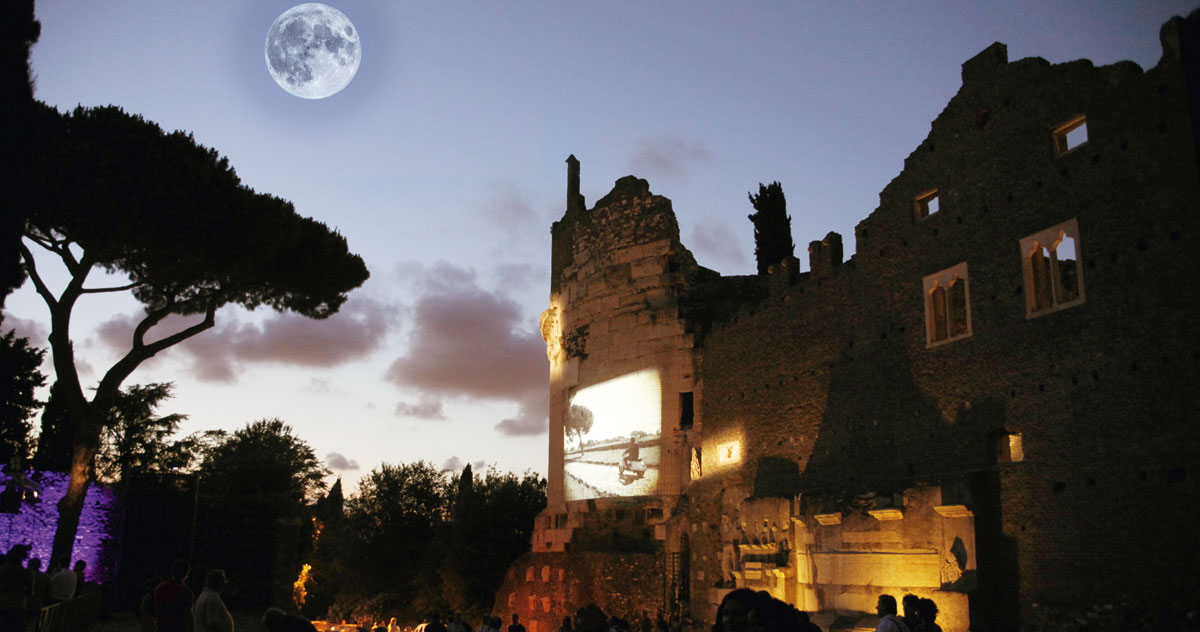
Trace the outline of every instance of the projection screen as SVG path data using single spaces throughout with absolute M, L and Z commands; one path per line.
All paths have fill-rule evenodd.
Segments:
M 580 389 L 571 398 L 564 423 L 564 483 L 566 499 L 570 501 L 601 497 L 653 495 L 656 491 L 659 479 L 661 424 L 661 386 L 657 369 L 646 369 Z

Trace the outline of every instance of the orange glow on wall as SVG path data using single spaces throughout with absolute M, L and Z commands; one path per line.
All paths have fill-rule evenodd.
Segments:
M 736 441 L 727 442 L 719 445 L 718 448 L 717 460 L 719 465 L 733 464 L 740 463 L 742 458 L 741 453 L 741 441 Z

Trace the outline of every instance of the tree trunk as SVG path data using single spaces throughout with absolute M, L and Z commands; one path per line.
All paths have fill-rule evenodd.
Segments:
M 58 504 L 58 520 L 52 548 L 52 560 L 58 560 L 69 565 L 72 558 L 75 539 L 87 491 L 92 481 L 94 461 L 97 451 L 95 442 L 81 442 L 77 436 L 73 446 L 69 485 L 67 491 Z

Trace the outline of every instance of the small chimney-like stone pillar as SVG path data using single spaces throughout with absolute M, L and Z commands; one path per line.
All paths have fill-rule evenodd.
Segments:
M 583 199 L 580 193 L 580 162 L 572 153 L 566 160 L 568 167 L 567 212 L 578 211 L 583 211 Z

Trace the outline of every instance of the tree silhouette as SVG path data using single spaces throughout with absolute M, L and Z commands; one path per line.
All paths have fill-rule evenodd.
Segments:
M 11 330 L 0 336 L 0 465 L 7 465 L 12 457 L 17 456 L 24 463 L 29 451 L 29 435 L 32 427 L 30 419 L 42 404 L 35 396 L 35 389 L 45 384 L 45 377 L 39 370 L 45 351 L 29 345 L 28 339 L 15 336 L 15 331 Z
M 754 225 L 755 250 L 758 274 L 766 275 L 769 267 L 793 256 L 794 250 L 790 228 L 790 218 L 786 211 L 786 200 L 780 183 L 776 181 L 768 185 L 759 184 L 759 194 L 747 194 L 755 212 L 748 217 Z
M 122 390 L 102 433 L 102 439 L 96 466 L 98 478 L 108 481 L 123 481 L 132 475 L 153 472 L 170 472 L 185 467 L 191 459 L 190 443 L 169 441 L 170 437 L 187 417 L 181 414 L 156 415 L 155 409 L 172 394 L 172 383 L 154 383 L 146 385 L 135 385 Z
M 159 126 L 115 107 L 79 108 L 67 115 L 40 103 L 35 113 L 40 142 L 32 159 L 31 182 L 14 192 L 18 204 L 27 214 L 20 252 L 26 274 L 51 311 L 50 343 L 58 393 L 72 431 L 70 485 L 61 502 L 52 555 L 69 557 L 86 491 L 94 477 L 94 462 L 104 425 L 117 401 L 122 382 L 146 359 L 214 326 L 216 310 L 231 303 L 251 309 L 264 305 L 322 319 L 338 311 L 349 291 L 365 282 L 368 272 L 360 257 L 349 252 L 344 238 L 317 221 L 299 216 L 289 202 L 244 187 L 226 159 L 182 132 L 165 133 Z M 127 291 L 144 306 L 145 313 L 132 332 L 129 350 L 105 372 L 89 401 L 77 374 L 69 325 L 75 306 L 85 295 Z M 62 264 L 68 279 L 60 290 L 51 289 L 38 267 L 49 259 Z M 168 317 L 187 317 L 187 327 L 153 338 L 150 332 Z M 102 276 L 98 285 L 88 285 L 89 276 Z
M 200 468 L 194 557 L 221 567 L 242 581 L 242 599 L 252 603 L 273 598 L 286 585 L 288 593 L 300 569 L 301 546 L 311 543 L 311 509 L 308 503 L 317 500 L 324 491 L 323 478 L 329 474 L 308 444 L 294 434 L 292 428 L 279 419 L 264 419 L 247 425 L 210 448 Z
M 8 195 L 27 184 L 29 172 L 28 157 L 35 137 L 31 124 L 34 104 L 32 80 L 28 61 L 31 48 L 40 37 L 40 23 L 34 19 L 34 0 L 8 0 L 0 4 L 0 189 Z M 0 307 L 3 307 L 7 295 L 22 284 L 25 278 L 19 251 L 25 212 L 22 207 L 7 200 L 0 202 Z

